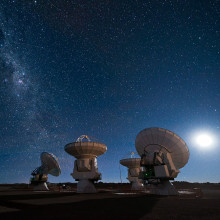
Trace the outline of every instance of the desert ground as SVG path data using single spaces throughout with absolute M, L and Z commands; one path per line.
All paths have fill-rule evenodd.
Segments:
M 130 190 L 130 184 L 98 183 L 96 185 L 98 192 L 95 194 L 76 194 L 76 184 L 71 183 L 59 184 L 48 184 L 50 191 L 41 191 L 35 192 L 29 184 L 0 184 L 0 219 L 188 219 L 220 219 L 220 184 L 207 183 L 201 184 L 197 183 L 177 182 L 173 183 L 179 192 L 179 196 L 161 196 L 151 195 L 146 192 L 135 192 Z

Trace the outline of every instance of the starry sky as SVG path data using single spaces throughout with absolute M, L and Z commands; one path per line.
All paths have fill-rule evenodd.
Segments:
M 64 146 L 84 134 L 94 137 L 108 147 L 107 152 L 98 158 L 98 166 L 104 182 L 120 182 L 120 168 L 123 182 L 126 182 L 127 169 L 119 166 L 119 160 L 135 149 L 134 143 L 137 133 L 146 127 L 160 127 L 168 129 L 180 135 L 187 142 L 190 152 L 189 163 L 184 167 L 176 180 L 195 182 L 220 182 L 220 149 L 219 145 L 220 127 L 220 84 L 219 57 L 220 53 L 219 42 L 219 1 L 209 0 L 100 0 L 5 0 L 0 2 L 0 183 L 28 183 L 31 171 L 40 165 L 40 152 L 51 152 L 57 156 L 63 173 L 58 177 L 48 176 L 51 182 L 74 182 L 70 174 L 73 168 L 74 159 L 64 151 Z M 202 131 L 209 132 L 217 139 L 210 148 L 205 150 L 198 147 L 193 140 L 195 134 Z

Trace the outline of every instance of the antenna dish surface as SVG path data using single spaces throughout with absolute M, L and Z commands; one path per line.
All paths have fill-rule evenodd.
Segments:
M 64 148 L 67 153 L 77 158 L 78 159 L 87 158 L 91 158 L 99 156 L 103 154 L 107 151 L 107 147 L 105 144 L 94 142 L 88 141 L 81 142 L 83 141 L 77 142 L 79 141 L 71 143 L 70 143 L 65 146 Z
M 135 168 L 140 167 L 140 164 L 141 158 L 126 158 L 128 159 L 124 159 L 120 160 L 120 164 L 129 168 Z
M 179 169 L 185 166 L 185 165 L 188 161 L 189 157 L 189 150 L 185 142 L 176 134 L 166 129 L 153 127 L 154 128 L 147 128 L 138 133 L 136 137 L 135 144 L 136 149 L 139 155 L 141 156 L 145 153 L 162 152 L 167 153 L 168 151 L 171 155 L 173 162 L 177 169 Z
M 54 176 L 59 176 L 61 174 L 61 170 L 59 165 L 58 160 L 55 155 L 54 155 L 51 153 L 43 152 L 42 154 L 41 152 L 41 157 L 42 167 L 46 170 L 47 174 L 50 174 Z

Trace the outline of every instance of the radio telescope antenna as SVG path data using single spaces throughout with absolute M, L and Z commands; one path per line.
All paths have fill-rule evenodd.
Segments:
M 31 179 L 31 184 L 34 185 L 34 190 L 49 190 L 47 186 L 46 182 L 48 179 L 48 174 L 55 176 L 59 176 L 61 174 L 61 170 L 57 159 L 56 156 L 51 153 L 43 152 L 40 157 L 41 159 L 41 166 L 36 168 L 31 174 L 33 176 Z
M 74 169 L 72 174 L 71 174 L 73 178 L 77 181 L 79 181 L 77 185 L 77 193 L 95 193 L 96 191 L 95 187 L 93 183 L 101 179 L 101 173 L 98 172 L 97 163 L 97 157 L 103 154 L 107 151 L 107 146 L 104 144 L 96 142 L 91 141 L 91 137 L 90 139 L 87 135 L 81 135 L 75 142 L 65 145 L 64 150 L 69 154 L 77 158 L 74 163 Z M 88 141 L 83 141 L 81 140 L 85 139 Z
M 167 195 L 176 195 L 177 192 L 169 180 L 173 180 L 177 177 L 180 172 L 179 169 L 185 166 L 188 161 L 189 157 L 189 150 L 185 142 L 176 134 L 166 129 L 160 128 L 147 128 L 138 133 L 135 142 L 135 146 L 138 153 L 141 157 L 140 163 L 143 168 L 143 172 L 140 172 L 139 176 L 150 188 L 150 192 L 154 194 Z
M 128 176 L 127 178 L 130 182 L 132 186 L 131 187 L 132 190 L 142 190 L 144 189 L 143 185 L 143 181 L 140 179 L 139 178 L 139 174 L 142 170 L 141 166 L 140 165 L 141 158 L 139 158 L 135 157 L 136 153 L 134 152 L 130 152 L 132 153 L 127 154 L 125 159 L 120 160 L 120 164 L 128 168 Z

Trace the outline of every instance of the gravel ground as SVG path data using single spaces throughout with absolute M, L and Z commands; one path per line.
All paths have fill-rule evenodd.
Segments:
M 219 187 L 206 187 L 203 189 L 198 189 L 189 188 L 188 193 L 184 193 L 184 189 L 187 192 L 185 186 L 182 189 L 178 186 L 182 193 L 178 196 L 155 196 L 144 193 L 139 193 L 131 192 L 127 186 L 119 186 L 115 185 L 112 187 L 108 186 L 103 188 L 104 184 L 96 194 L 77 194 L 74 189 L 60 191 L 40 192 L 34 192 L 30 189 L 19 189 L 19 187 L 11 189 L 5 186 L 0 187 L 0 219 L 188 219 L 220 219 L 220 191 Z

